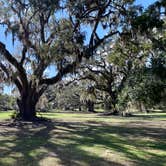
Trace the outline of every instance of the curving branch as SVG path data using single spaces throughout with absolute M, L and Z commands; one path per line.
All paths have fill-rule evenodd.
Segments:
M 6 48 L 6 47 L 1 41 L 0 44 L 0 52 L 9 63 L 11 64 L 18 70 L 20 78 L 22 82 L 23 85 L 24 83 L 25 87 L 28 83 L 26 72 L 22 65 L 14 58 Z

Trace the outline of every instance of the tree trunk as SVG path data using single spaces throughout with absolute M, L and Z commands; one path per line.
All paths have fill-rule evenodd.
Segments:
M 141 112 L 145 112 L 146 110 L 144 105 L 143 102 L 139 101 L 138 106 L 139 104 L 139 109 Z
M 19 119 L 28 121 L 32 121 L 36 119 L 36 105 L 38 101 L 39 97 L 38 98 L 37 94 L 33 88 L 33 90 L 31 89 L 29 90 L 27 90 L 26 93 L 22 94 L 20 98 L 21 99 L 17 99 L 18 109 L 19 107 L 18 117 Z
M 31 120 L 30 121 L 35 119 L 36 118 L 36 114 L 35 105 L 32 105 L 30 102 L 28 105 L 27 101 L 22 101 L 19 105 L 19 112 L 18 117 L 23 120 L 29 120 L 27 121 Z
M 81 112 L 82 111 L 82 107 L 80 105 L 79 107 L 79 111 Z
M 104 110 L 106 111 L 110 111 L 112 108 L 111 101 L 107 99 L 105 99 L 104 104 Z
M 110 94 L 111 98 L 111 107 L 112 105 L 111 111 L 112 115 L 119 115 L 119 112 L 116 107 L 117 101 L 117 95 L 115 91 L 113 93 L 111 90 Z
M 87 101 L 88 112 L 94 112 L 92 113 L 96 112 L 94 110 L 94 102 L 92 101 Z

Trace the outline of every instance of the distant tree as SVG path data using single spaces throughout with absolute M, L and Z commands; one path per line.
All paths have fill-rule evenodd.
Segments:
M 81 91 L 80 96 L 80 100 L 86 105 L 87 111 L 92 113 L 95 112 L 94 106 L 97 100 L 97 95 L 96 97 L 97 93 L 96 95 L 96 90 L 94 86 L 88 82 L 87 84 L 87 82 L 83 84 L 85 85 L 80 87 L 82 88 Z M 82 83 L 83 83 L 83 81 L 79 82 Z
M 86 83 L 83 81 L 74 81 L 71 79 L 69 80 L 65 80 L 60 82 L 60 83 L 53 86 L 48 90 L 44 93 L 47 98 L 47 101 L 51 103 L 50 104 L 52 103 L 53 107 L 53 109 L 57 109 L 69 111 L 71 110 L 74 111 L 85 111 L 81 109 L 86 107 L 89 112 L 94 112 L 94 104 L 96 101 L 96 93 L 92 90 L 95 90 L 91 87 L 90 89 L 90 84 Z
M 87 88 L 83 94 L 85 93 L 84 97 L 85 96 L 91 96 L 93 102 L 96 103 L 97 100 L 101 100 L 101 94 L 105 93 L 104 94 L 106 95 L 102 95 L 102 99 L 105 104 L 106 107 L 104 108 L 114 110 L 115 100 L 115 93 L 113 89 L 114 88 L 115 72 L 112 71 L 112 67 L 110 63 L 108 62 L 107 57 L 109 57 L 101 53 L 100 55 L 98 54 L 97 54 L 88 62 L 83 63 L 79 70 L 81 71 L 78 77 L 78 80 L 87 80 Z M 93 91 L 89 89 L 91 89 L 92 87 Z M 107 52 L 104 53 L 108 54 Z M 91 92 L 93 93 L 88 93 Z
M 77 83 L 70 84 L 66 86 L 65 83 L 63 85 L 56 94 L 56 96 L 57 108 L 60 109 L 68 111 L 73 110 L 71 111 L 77 110 L 81 110 L 82 103 L 80 101 L 80 93 L 81 89 L 80 88 L 78 84 L 77 86 Z
M 16 98 L 13 96 L 5 94 L 0 94 L 0 111 L 4 111 L 15 110 L 16 108 Z
M 121 106 L 122 106 L 121 110 L 124 110 L 128 103 L 135 100 L 136 101 L 144 104 L 158 102 L 158 100 L 152 99 L 154 97 L 155 91 L 161 92 L 161 89 L 164 89 L 164 81 L 161 85 L 161 79 L 154 78 L 154 73 L 157 77 L 160 76 L 165 80 L 165 56 L 163 56 L 165 47 L 165 41 L 164 37 L 165 33 L 164 18 L 161 16 L 164 15 L 163 9 L 162 2 L 156 2 L 147 9 L 141 13 L 137 14 L 133 12 L 131 15 L 130 14 L 129 22 L 131 22 L 131 26 L 125 26 L 121 34 L 117 36 L 111 41 L 107 41 L 107 44 L 98 48 L 96 53 L 90 61 L 85 61 L 79 69 L 81 74 L 76 75 L 76 80 L 90 80 L 90 86 L 98 90 L 102 93 L 105 93 L 103 100 L 107 109 L 110 109 L 112 112 L 117 114 Z M 148 79 L 153 81 L 147 84 Z M 132 15 L 134 13 L 135 15 L 134 20 Z M 156 98 L 160 99 L 160 95 Z M 145 101 L 146 97 L 148 100 Z
M 158 1 L 148 7 L 143 13 L 131 22 L 132 28 L 129 34 L 129 39 L 125 37 L 122 41 L 126 50 L 126 45 L 130 45 L 131 42 L 137 52 L 137 58 L 140 62 L 135 64 L 137 64 L 129 75 L 124 85 L 124 89 L 122 91 L 119 95 L 119 106 L 122 106 L 122 111 L 128 104 L 128 102 L 139 103 L 141 109 L 152 108 L 154 105 L 161 104 L 159 103 L 166 100 L 166 55 L 165 57 L 166 49 L 165 45 L 166 37 L 166 27 L 165 12 L 164 12 L 166 5 L 164 1 Z M 128 51 L 132 49 L 128 48 Z M 124 50 L 120 52 L 124 53 Z

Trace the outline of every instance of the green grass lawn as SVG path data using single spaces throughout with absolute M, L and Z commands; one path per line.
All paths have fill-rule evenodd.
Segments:
M 11 118 L 11 117 L 13 113 L 13 111 L 7 111 L 9 112 L 5 111 L 7 112 L 0 112 L 0 120 L 7 119 Z
M 100 116 L 99 114 L 77 113 L 43 113 L 38 115 L 52 119 L 51 122 L 36 123 L 24 122 L 15 123 L 15 127 L 9 120 L 4 120 L 10 118 L 11 112 L 7 113 L 0 113 L 0 166 L 166 166 L 166 113 L 162 113 L 143 115 L 138 115 L 134 117 L 130 117 L 126 118 L 122 117 L 112 117 Z

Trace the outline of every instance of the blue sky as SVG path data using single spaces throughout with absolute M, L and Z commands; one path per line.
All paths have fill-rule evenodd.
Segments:
M 154 3 L 156 0 L 135 0 L 135 3 L 137 4 L 144 5 L 142 6 L 146 7 L 150 4 Z
M 6 44 L 7 49 L 11 52 L 13 52 L 14 49 L 15 51 L 15 49 L 12 43 L 11 36 L 5 37 L 4 33 L 4 29 L 1 25 L 0 28 L 0 41 Z M 135 3 L 139 5 L 143 5 L 145 8 L 150 4 L 154 3 L 156 0 L 135 0 Z M 4 91 L 4 93 L 11 93 L 12 87 L 5 86 Z M 53 69 L 50 68 L 51 71 L 49 72 L 53 74 Z M 100 33 L 103 34 L 103 32 Z M 54 70 L 55 72 L 55 69 Z

